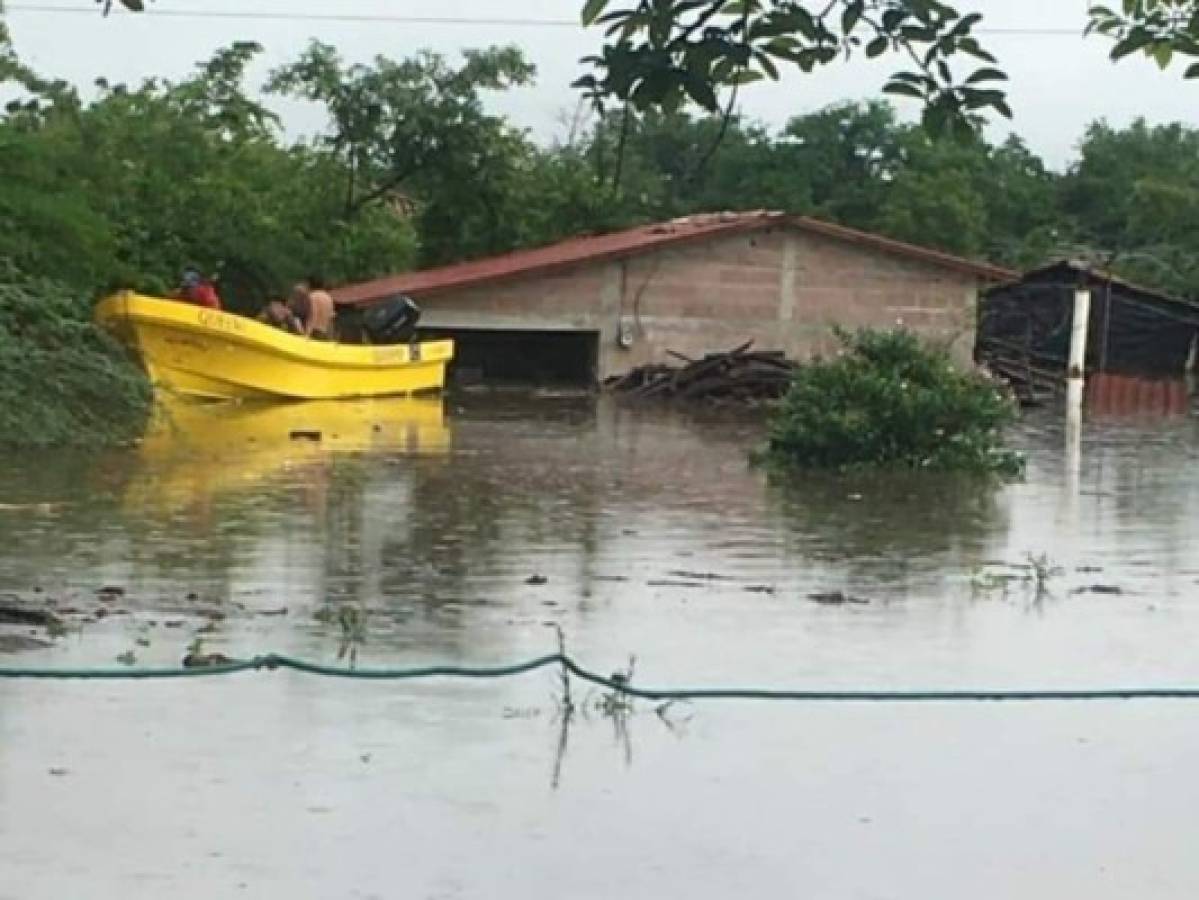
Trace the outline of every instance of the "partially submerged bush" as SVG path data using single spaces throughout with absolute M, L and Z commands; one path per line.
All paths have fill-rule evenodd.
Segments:
M 91 322 L 91 302 L 54 283 L 27 278 L 0 267 L 0 445 L 34 447 L 63 446 L 108 446 L 126 442 L 140 434 L 151 406 L 150 384 L 122 347 Z
M 1015 418 L 1016 406 L 982 375 L 957 371 L 945 350 L 924 346 L 911 332 L 862 330 L 855 333 L 837 332 L 846 351 L 833 360 L 811 362 L 800 369 L 771 421 L 767 454 L 770 460 L 810 468 L 895 467 L 922 470 L 979 472 L 1014 476 L 1022 472 L 1023 458 L 1001 445 L 1001 429 Z

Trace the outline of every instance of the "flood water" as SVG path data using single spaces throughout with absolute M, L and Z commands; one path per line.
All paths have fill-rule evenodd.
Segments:
M 0 658 L 2 666 L 177 666 L 191 643 L 236 657 L 280 651 L 331 664 L 354 655 L 358 665 L 502 664 L 554 651 L 558 624 L 573 656 L 605 673 L 635 663 L 635 680 L 649 685 L 883 688 L 1035 688 L 1199 685 L 1199 417 L 1101 414 L 1086 421 L 1080 475 L 1071 478 L 1059 413 L 1030 413 L 1012 437 L 1030 458 L 1027 480 L 1004 488 L 936 476 L 772 478 L 746 462 L 763 429 L 754 417 L 692 416 L 602 402 L 499 394 L 436 400 L 268 407 L 173 407 L 139 448 L 100 456 L 9 456 L 0 461 L 0 593 L 53 603 L 70 627 L 47 647 Z M 1199 891 L 1196 706 L 1163 702 L 931 706 L 704 703 L 613 713 L 576 683 L 581 710 L 563 727 L 554 672 L 483 682 L 364 683 L 276 672 L 180 682 L 0 682 L 0 898 L 133 897 L 723 898 L 728 896 L 1193 898 Z M 1056 571 L 1044 591 L 1013 577 L 1032 556 Z

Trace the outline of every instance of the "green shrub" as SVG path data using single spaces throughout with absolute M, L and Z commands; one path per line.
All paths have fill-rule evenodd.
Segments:
M 148 381 L 123 348 L 91 322 L 92 302 L 53 282 L 25 278 L 0 266 L 0 445 L 11 447 L 76 446 L 109 446 L 128 442 L 141 433 L 153 399 Z
M 945 350 L 925 346 L 910 332 L 861 330 L 855 333 L 837 331 L 845 351 L 835 359 L 809 363 L 800 369 L 770 423 L 767 459 L 806 468 L 894 467 L 919 470 L 960 471 L 1017 476 L 1023 469 L 1022 457 L 1001 447 L 1001 429 L 1015 418 L 1016 406 L 982 375 L 957 371 Z

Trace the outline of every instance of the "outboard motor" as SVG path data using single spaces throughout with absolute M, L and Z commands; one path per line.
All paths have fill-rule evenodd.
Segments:
M 362 314 L 361 324 L 363 332 L 370 343 L 380 345 L 396 344 L 408 342 L 414 337 L 421 314 L 420 308 L 407 296 L 398 295 L 373 305 Z

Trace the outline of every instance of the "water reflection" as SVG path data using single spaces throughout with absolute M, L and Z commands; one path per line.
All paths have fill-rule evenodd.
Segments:
M 407 455 L 446 455 L 451 443 L 441 400 L 409 398 L 347 402 L 323 401 L 281 404 L 204 403 L 166 396 L 161 403 L 138 452 L 140 475 L 125 497 L 130 509 L 145 513 L 164 512 L 178 501 L 208 511 L 216 499 L 231 494 L 251 495 L 279 476 L 309 489 L 311 506 L 324 506 L 336 460 L 357 453 L 395 453 Z
M 1182 592 L 1199 546 L 1191 524 L 1199 494 L 1194 419 L 1087 421 L 1076 492 L 1067 476 L 1063 419 L 1052 409 L 1026 419 L 1013 438 L 1031 459 L 1027 481 L 1009 486 L 934 475 L 769 477 L 749 464 L 746 453 L 761 436 L 761 420 L 737 415 L 694 417 L 654 408 L 628 408 L 602 402 L 501 396 L 430 400 L 262 407 L 171 405 L 136 451 L 92 457 L 8 458 L 0 466 L 0 503 L 52 503 L 45 510 L 0 514 L 0 589 L 86 598 L 105 583 L 126 587 L 132 613 L 181 608 L 190 594 L 229 611 L 210 636 L 221 651 L 298 648 L 332 660 L 342 643 L 336 610 L 346 606 L 361 611 L 363 664 L 400 657 L 493 659 L 546 650 L 544 622 L 561 625 L 602 665 L 620 666 L 630 653 L 682 659 L 707 653 L 714 633 L 735 634 L 752 622 L 767 628 L 767 641 L 817 642 L 827 626 L 873 635 L 945 629 L 946 648 L 989 598 L 972 589 L 972 578 L 986 562 L 1020 563 L 1041 555 L 1068 571 L 1049 596 L 1071 596 L 1080 567 L 1104 569 L 1102 580 L 1130 593 Z M 765 658 L 753 641 L 729 640 L 714 664 L 731 669 Z M 873 602 L 837 607 L 808 599 L 840 593 Z M 238 608 L 250 615 L 290 610 L 250 631 Z M 824 648 L 806 658 L 815 676 L 827 670 Z M 916 603 L 923 613 L 899 613 Z
M 772 494 L 790 527 L 793 540 L 805 555 L 842 564 L 853 577 L 904 580 L 937 574 L 938 570 L 970 568 L 996 551 L 994 537 L 1007 529 L 1007 518 L 1002 485 L 986 479 L 926 473 L 894 473 L 849 475 L 806 474 L 771 479 Z

